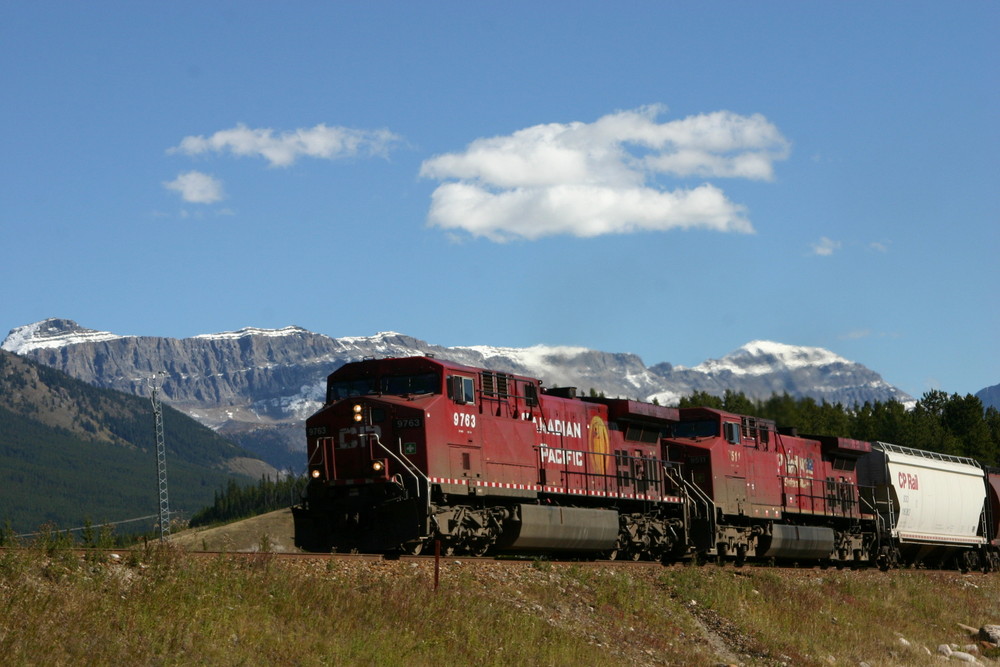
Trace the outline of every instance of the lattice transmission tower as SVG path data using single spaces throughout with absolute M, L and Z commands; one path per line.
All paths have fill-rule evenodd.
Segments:
M 162 371 L 157 373 L 150 379 L 151 393 L 151 401 L 154 417 L 159 503 L 159 516 L 158 520 L 161 543 L 170 534 L 170 528 L 168 492 L 165 446 L 161 406 L 158 395 L 157 375 L 166 375 Z

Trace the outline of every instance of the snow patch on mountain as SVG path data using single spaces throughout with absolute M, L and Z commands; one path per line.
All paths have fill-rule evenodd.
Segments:
M 278 412 L 298 420 L 304 420 L 322 407 L 325 400 L 326 390 L 326 383 L 325 379 L 317 383 L 302 385 L 297 393 L 287 396 L 272 398 L 265 401 L 258 401 L 253 404 L 254 408 L 267 413 Z
M 215 333 L 216 334 L 202 334 L 194 336 L 191 338 L 206 340 L 231 340 L 254 336 L 263 337 L 283 337 L 298 334 L 308 334 L 308 331 L 296 326 L 288 326 L 280 329 L 266 329 L 251 327 L 246 327 L 236 331 Z
M 510 348 L 491 346 L 465 346 L 450 348 L 448 350 L 470 351 L 481 355 L 484 360 L 502 358 L 531 369 L 544 376 L 562 370 L 567 359 L 590 352 L 588 348 L 568 346 L 552 346 L 539 344 L 528 348 Z
M 770 341 L 754 340 L 720 359 L 711 359 L 689 369 L 677 365 L 676 370 L 689 370 L 709 374 L 727 372 L 737 375 L 762 375 L 773 373 L 779 366 L 789 370 L 838 364 L 850 365 L 851 362 L 823 348 L 795 346 Z
M 106 332 L 82 328 L 70 321 L 56 318 L 49 319 L 12 329 L 0 347 L 6 351 L 21 355 L 39 349 L 52 349 L 82 343 L 115 340 L 128 337 Z

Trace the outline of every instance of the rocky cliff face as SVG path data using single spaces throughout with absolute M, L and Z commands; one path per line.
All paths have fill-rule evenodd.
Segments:
M 327 375 L 345 363 L 363 358 L 427 354 L 461 363 L 541 378 L 547 386 L 574 386 L 581 390 L 672 403 L 696 390 L 721 395 L 728 389 L 764 399 L 776 392 L 847 404 L 895 399 L 906 402 L 914 399 L 885 382 L 877 373 L 825 350 L 755 341 L 722 358 L 687 369 L 663 363 L 648 367 L 636 355 L 607 353 L 578 347 L 535 346 L 530 348 L 468 347 L 441 347 L 398 333 L 380 333 L 370 337 L 332 338 L 296 327 L 271 330 L 250 328 L 183 339 L 125 336 L 82 328 L 72 320 L 52 319 L 11 330 L 2 348 L 23 355 L 95 385 L 148 396 L 150 377 L 163 370 L 162 395 L 168 403 L 231 437 L 278 467 L 300 467 L 304 440 L 300 426 L 305 417 L 321 405 Z

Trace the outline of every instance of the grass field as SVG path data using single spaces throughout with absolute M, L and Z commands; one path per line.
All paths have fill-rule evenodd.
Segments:
M 172 545 L 157 544 L 118 555 L 84 555 L 50 544 L 0 553 L 0 650 L 4 664 L 266 665 L 719 665 L 938 665 L 937 645 L 972 643 L 961 624 L 974 627 L 1000 621 L 1000 576 L 952 572 L 797 570 L 708 566 L 634 567 L 623 565 L 443 561 L 439 588 L 433 589 L 433 562 L 285 559 L 270 553 L 199 556 Z

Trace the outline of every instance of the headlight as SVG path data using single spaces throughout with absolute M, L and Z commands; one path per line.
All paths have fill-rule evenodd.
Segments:
M 373 460 L 371 466 L 373 471 L 377 473 L 383 471 L 385 465 L 382 460 Z
M 318 479 L 321 475 L 321 471 L 318 469 L 313 469 L 310 474 L 313 479 Z
M 355 404 L 353 407 L 353 418 L 355 422 L 361 422 L 363 419 L 363 408 L 361 404 Z

